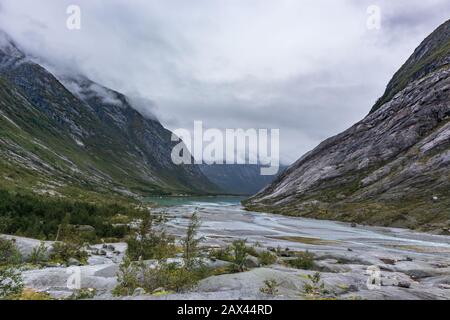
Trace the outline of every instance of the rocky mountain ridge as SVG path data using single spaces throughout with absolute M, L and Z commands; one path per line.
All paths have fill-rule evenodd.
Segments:
M 172 163 L 170 154 L 174 144 L 171 140 L 171 132 L 163 127 L 157 120 L 144 116 L 135 109 L 128 98 L 122 94 L 98 84 L 84 77 L 58 78 L 43 67 L 27 57 L 7 35 L 1 34 L 0 41 L 0 160 L 2 187 L 13 189 L 32 189 L 38 192 L 53 194 L 65 194 L 82 190 L 88 192 L 94 191 L 108 194 L 112 191 L 124 194 L 201 194 L 219 192 L 218 188 L 206 178 L 197 166 L 178 166 Z
M 316 218 L 425 229 L 448 234 L 450 226 L 450 99 L 450 21 L 447 21 L 423 42 L 387 86 L 386 92 L 373 108 L 369 115 L 346 131 L 323 142 L 292 165 L 269 186 L 244 203 L 247 209 Z

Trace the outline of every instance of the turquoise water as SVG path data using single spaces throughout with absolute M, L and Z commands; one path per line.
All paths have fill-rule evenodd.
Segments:
M 169 206 L 167 207 L 176 206 L 226 206 L 239 205 L 242 200 L 246 199 L 246 197 L 234 196 L 199 196 L 177 197 L 172 197 L 163 196 L 159 197 L 149 197 L 144 200 L 150 202 L 155 203 L 161 206 Z

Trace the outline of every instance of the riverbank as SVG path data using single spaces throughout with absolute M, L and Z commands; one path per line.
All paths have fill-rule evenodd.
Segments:
M 205 278 L 192 288 L 184 292 L 143 293 L 138 291 L 133 296 L 115 297 L 111 292 L 117 284 L 117 274 L 126 249 L 125 243 L 90 245 L 88 264 L 80 267 L 82 288 L 95 290 L 92 298 L 99 299 L 305 299 L 324 297 L 334 299 L 450 299 L 450 237 L 415 232 L 404 229 L 358 226 L 338 222 L 322 221 L 245 211 L 240 205 L 234 204 L 207 203 L 201 201 L 194 203 L 156 209 L 164 214 L 166 231 L 180 240 L 185 233 L 192 214 L 195 210 L 202 221 L 198 237 L 205 237 L 201 244 L 205 264 L 216 267 L 223 267 L 230 263 L 213 257 L 211 252 L 225 248 L 236 240 L 245 239 L 254 252 L 246 258 L 246 271 L 236 273 L 225 273 Z M 71 296 L 73 290 L 67 288 L 68 267 L 56 266 L 22 271 L 25 287 L 48 293 L 56 299 Z M 292 262 L 306 252 L 314 257 L 305 265 L 296 265 Z M 22 251 L 40 243 L 16 237 L 16 244 L 22 243 Z M 269 251 L 276 259 L 271 263 L 262 265 L 264 253 Z M 180 253 L 174 253 L 173 259 L 180 259 Z M 320 279 L 313 278 L 318 273 Z M 313 291 L 313 295 L 307 293 Z

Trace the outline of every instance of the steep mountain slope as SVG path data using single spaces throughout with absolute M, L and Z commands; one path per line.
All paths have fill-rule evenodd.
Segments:
M 266 176 L 260 174 L 261 165 L 252 165 L 248 164 L 238 165 L 237 164 L 231 165 L 225 165 L 227 164 L 219 165 L 215 164 L 211 165 L 204 165 L 206 164 L 200 166 L 201 170 L 208 178 L 211 181 L 227 193 L 239 195 L 252 195 L 259 191 L 272 182 L 276 177 L 276 175 Z M 279 171 L 280 173 L 286 167 L 281 167 Z
M 386 92 L 367 117 L 344 132 L 323 142 L 313 150 L 302 157 L 269 186 L 246 202 L 247 209 L 266 211 L 292 215 L 425 229 L 447 232 L 450 225 L 450 53 L 450 21 L 447 21 L 425 40 L 387 86 Z
M 73 188 L 104 193 L 108 193 L 112 190 L 127 194 L 131 192 L 140 194 L 185 193 L 209 193 L 219 191 L 201 172 L 197 166 L 177 166 L 172 163 L 170 155 L 174 143 L 170 140 L 171 132 L 167 130 L 156 120 L 144 117 L 132 107 L 129 101 L 124 95 L 99 85 L 83 77 L 59 80 L 44 68 L 27 58 L 7 36 L 0 34 L 0 165 L 0 178 L 1 186 L 16 188 L 31 188 L 38 192 L 67 193 Z

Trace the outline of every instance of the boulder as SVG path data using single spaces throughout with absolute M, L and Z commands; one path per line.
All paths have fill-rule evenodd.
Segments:
M 250 268 L 256 268 L 260 266 L 259 259 L 253 256 L 247 255 L 244 262 L 245 267 Z

